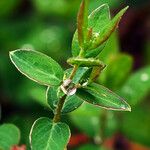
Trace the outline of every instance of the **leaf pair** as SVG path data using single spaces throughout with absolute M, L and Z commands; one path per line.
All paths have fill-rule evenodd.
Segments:
M 88 41 L 85 45 L 87 46 L 85 50 L 85 57 L 87 58 L 92 57 L 96 57 L 103 49 L 108 39 L 117 27 L 120 20 L 123 15 L 127 9 L 129 7 L 127 7 L 123 9 L 111 20 L 110 19 L 110 12 L 109 7 L 106 3 L 95 10 L 89 15 L 88 19 L 88 23 L 87 30 L 93 33 L 89 33 L 92 34 L 90 41 Z M 78 41 L 78 37 L 80 37 L 79 39 L 81 39 L 81 36 L 79 35 L 80 33 L 78 28 L 78 32 L 75 32 L 72 43 L 72 53 L 74 57 L 78 56 L 80 52 L 80 48 L 79 44 L 81 40 Z M 79 25 L 82 26 L 82 24 Z M 89 34 L 85 35 L 88 36 L 88 35 Z
M 10 53 L 10 55 L 11 59 L 17 68 L 24 74 L 33 80 L 39 81 L 41 83 L 45 85 L 49 85 L 51 84 L 56 86 L 52 87 L 49 87 L 47 93 L 47 100 L 50 106 L 53 110 L 55 109 L 59 100 L 57 93 L 60 82 L 63 80 L 63 72 L 61 68 L 54 60 L 47 56 L 41 53 L 34 51 L 21 50 L 17 50 L 15 51 Z M 108 109 L 121 110 L 129 110 L 130 112 L 130 107 L 125 103 L 126 102 L 106 88 L 97 84 L 91 84 L 93 85 L 89 85 L 77 90 L 77 95 L 75 92 L 75 94 L 71 96 L 67 96 L 67 98 L 62 110 L 63 113 L 67 113 L 77 108 L 81 105 L 83 101 L 81 99 L 88 102 Z M 84 77 L 84 74 L 86 74 L 87 68 L 80 68 L 73 80 L 78 80 L 75 82 L 79 83 L 77 82 Z

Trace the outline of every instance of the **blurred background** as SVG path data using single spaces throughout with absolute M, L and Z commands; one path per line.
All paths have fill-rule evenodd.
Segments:
M 72 136 L 68 148 L 72 150 L 96 150 L 100 149 L 101 137 L 105 140 L 104 145 L 101 149 L 108 150 L 150 150 L 150 0 L 143 0 L 90 0 L 90 12 L 105 2 L 109 4 L 112 17 L 125 6 L 129 4 L 130 8 L 123 17 L 118 30 L 112 35 L 100 57 L 108 66 L 99 78 L 97 82 L 104 85 L 117 93 L 121 96 L 127 99 L 128 103 L 131 104 L 132 109 L 131 113 L 125 112 L 121 113 L 119 112 L 105 111 L 98 108 L 94 108 L 90 105 L 85 103 L 80 108 L 69 115 L 63 116 L 63 120 L 71 126 Z M 72 37 L 76 28 L 76 16 L 81 0 L 22 0 L 0 0 L 0 120 L 1 124 L 9 122 L 14 124 L 21 130 L 21 138 L 20 145 L 26 145 L 27 150 L 29 149 L 29 142 L 28 138 L 31 126 L 36 119 L 42 116 L 54 117 L 53 115 L 46 105 L 46 100 L 45 95 L 46 87 L 37 84 L 31 81 L 19 73 L 10 61 L 8 54 L 9 51 L 21 48 L 30 48 L 44 53 L 56 60 L 65 68 L 69 67 L 66 62 L 66 60 L 71 54 L 71 45 Z

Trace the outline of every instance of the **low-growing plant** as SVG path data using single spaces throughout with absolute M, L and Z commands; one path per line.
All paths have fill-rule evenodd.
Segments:
M 121 19 L 128 7 L 122 9 L 112 20 L 110 17 L 110 13 L 109 8 L 107 4 L 102 5 L 95 10 L 88 16 L 88 10 L 89 0 L 83 0 L 80 6 L 79 12 L 77 18 L 77 29 L 75 32 L 72 43 L 72 53 L 73 57 L 68 59 L 67 63 L 73 67 L 64 71 L 58 63 L 50 57 L 42 53 L 33 50 L 25 49 L 20 49 L 10 52 L 10 58 L 13 63 L 20 72 L 32 80 L 48 87 L 46 93 L 47 103 L 50 109 L 52 109 L 54 113 L 54 118 L 52 119 L 44 117 L 37 119 L 33 125 L 31 129 L 30 136 L 30 142 L 32 150 L 62 150 L 66 149 L 67 145 L 71 136 L 69 126 L 65 123 L 61 123 L 61 115 L 71 112 L 81 106 L 84 101 L 89 103 L 97 107 L 97 106 L 105 109 L 123 111 L 131 111 L 131 108 L 127 102 L 122 98 L 105 87 L 95 82 L 103 70 L 106 66 L 99 58 L 100 53 L 104 48 L 108 39 L 118 26 Z

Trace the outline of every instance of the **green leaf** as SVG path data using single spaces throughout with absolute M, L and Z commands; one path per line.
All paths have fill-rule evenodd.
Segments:
M 74 78 L 73 76 L 72 82 L 75 84 L 79 83 L 81 80 L 84 80 L 85 73 L 87 76 L 89 69 L 88 67 L 79 67 L 76 72 Z M 64 74 L 64 80 L 68 79 L 72 71 L 72 68 L 68 69 L 67 69 Z
M 61 112 L 64 113 L 62 114 L 68 113 L 78 108 L 83 102 L 76 94 L 70 96 L 68 95 L 67 97 L 64 104 Z M 59 102 L 58 93 L 58 89 L 59 91 L 58 87 L 48 87 L 46 95 L 47 95 L 47 101 L 51 109 L 55 112 L 55 110 L 57 106 L 58 100 Z
M 110 20 L 110 15 L 109 8 L 107 4 L 105 4 L 101 6 L 95 10 L 89 15 L 88 22 L 89 23 L 88 28 L 91 29 L 92 29 L 92 31 L 94 35 L 94 36 L 98 34 L 96 33 L 99 33 L 104 26 L 104 24 L 108 24 L 108 23 Z M 77 57 L 78 56 L 80 51 L 80 47 L 78 41 L 78 35 L 77 31 L 76 31 L 73 38 L 72 45 L 72 53 L 74 57 Z M 104 43 L 103 45 L 102 45 L 94 50 L 90 51 L 91 50 L 87 51 L 86 52 L 85 57 L 87 58 L 91 57 L 95 57 L 101 52 L 105 45 Z
M 126 54 L 118 54 L 120 55 L 113 56 L 110 58 L 106 69 L 103 72 L 102 76 L 99 77 L 102 78 L 100 77 L 104 78 L 101 80 L 104 85 L 109 88 L 116 89 L 117 89 L 124 83 L 132 69 L 133 60 L 132 57 Z
M 70 138 L 70 130 L 68 126 L 64 123 L 54 123 L 48 118 L 43 118 L 45 117 L 41 118 L 40 118 L 35 121 L 31 129 L 30 135 L 30 139 L 31 145 L 32 150 L 64 150 L 68 143 Z
M 83 48 L 84 46 L 85 38 L 87 33 L 88 19 L 88 8 L 89 0 L 83 0 L 80 6 L 79 13 L 78 12 L 77 22 L 78 36 L 79 45 Z
M 87 102 L 100 107 L 107 109 L 114 110 L 127 111 L 131 111 L 131 109 L 129 105 L 125 102 L 123 98 L 120 97 L 108 89 L 102 86 L 95 83 L 91 84 L 80 89 L 78 89 L 77 94 L 80 98 Z
M 117 27 L 121 19 L 121 18 L 128 8 L 128 5 L 127 7 L 121 10 L 109 23 L 104 26 L 103 27 L 101 31 L 99 33 L 94 39 L 92 42 L 92 44 L 90 48 L 90 49 L 94 49 L 98 47 L 102 44 L 107 40 L 108 40 L 108 39 Z
M 15 125 L 11 124 L 4 124 L 0 126 L 0 149 L 5 150 L 10 150 L 10 149 L 13 145 L 17 145 L 19 143 L 20 137 L 20 132 L 19 130 Z
M 140 70 L 135 73 L 132 74 L 125 84 L 124 84 L 119 93 L 125 98 L 127 99 L 130 104 L 131 102 L 131 105 L 134 105 L 138 103 L 143 100 L 146 95 L 147 97 L 147 93 L 148 95 L 150 91 L 150 66 L 148 66 Z
M 99 33 L 106 24 L 110 22 L 110 12 L 108 4 L 104 4 L 102 5 L 93 11 L 89 16 L 88 24 L 90 28 L 91 27 L 94 33 Z
M 11 60 L 16 67 L 19 71 L 30 79 L 41 84 L 46 85 L 59 85 L 62 80 L 63 76 L 63 71 L 59 64 L 56 62 L 51 58 L 41 53 L 36 51 L 19 49 L 19 50 L 12 51 L 10 52 L 10 56 Z

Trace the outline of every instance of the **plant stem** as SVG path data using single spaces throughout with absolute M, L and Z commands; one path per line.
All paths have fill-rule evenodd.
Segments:
M 61 115 L 61 111 L 65 102 L 65 100 L 67 96 L 66 94 L 62 97 L 61 97 L 57 105 L 56 112 L 53 119 L 53 123 L 54 121 L 55 123 L 60 121 Z M 72 80 L 78 68 L 78 65 L 74 65 L 74 67 L 71 74 L 69 78 L 70 79 Z
M 74 65 L 72 72 L 69 78 L 70 79 L 72 80 L 78 68 L 78 65 Z
M 59 101 L 57 106 L 55 116 L 54 114 L 53 122 L 55 122 L 55 123 L 60 121 L 61 115 L 61 111 L 64 104 L 65 100 L 67 96 L 68 95 L 64 95 Z
M 100 131 L 101 143 L 99 144 L 103 144 L 105 137 L 105 132 L 107 117 L 107 111 L 105 110 L 104 109 L 100 117 L 100 122 L 101 124 Z

